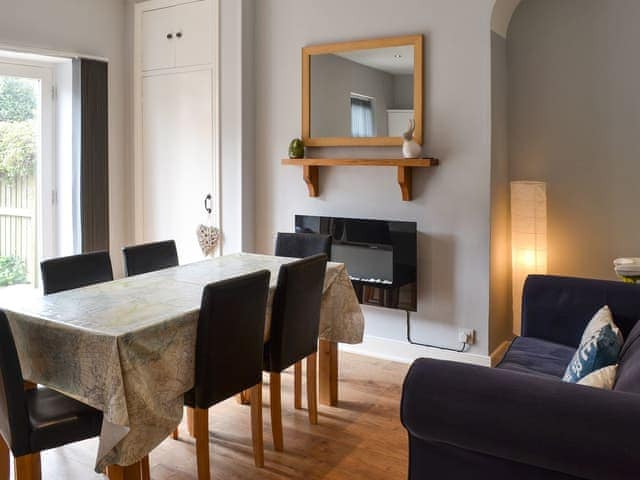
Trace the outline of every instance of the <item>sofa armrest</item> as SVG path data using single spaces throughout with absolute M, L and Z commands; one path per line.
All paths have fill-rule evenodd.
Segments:
M 640 430 L 640 396 L 621 392 L 602 390 L 521 373 L 444 361 L 420 359 L 413 364 L 405 380 L 402 398 L 401 416 L 403 424 L 412 436 L 428 441 L 438 442 L 480 453 L 592 480 L 611 479 L 623 480 L 640 478 L 640 460 L 636 447 Z
M 640 285 L 635 285 L 612 281 L 544 275 L 530 275 L 524 284 L 522 306 L 522 336 L 534 337 L 577 348 L 585 327 L 592 317 L 602 306 L 607 305 L 611 308 L 616 324 L 620 327 L 625 338 L 640 317 Z

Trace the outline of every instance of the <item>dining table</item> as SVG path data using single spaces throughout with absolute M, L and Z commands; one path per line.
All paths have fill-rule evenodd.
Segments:
M 143 458 L 171 434 L 183 417 L 183 394 L 194 387 L 196 331 L 203 287 L 209 284 L 264 269 L 271 271 L 269 295 L 264 336 L 266 342 L 270 336 L 270 311 L 280 266 L 296 260 L 291 258 L 244 253 L 216 257 L 193 263 L 44 296 L 35 289 L 20 289 L 10 295 L 0 295 L 0 308 L 7 314 L 14 337 L 24 378 L 30 382 L 46 386 L 102 411 L 103 421 L 95 465 L 96 472 L 108 471 L 111 478 L 138 478 L 127 475 Z M 321 305 L 319 340 L 319 395 L 321 404 L 336 406 L 338 401 L 338 343 L 362 343 L 364 328 L 364 317 L 344 264 L 328 262 Z M 233 318 L 215 318 L 220 322 L 233 321 Z

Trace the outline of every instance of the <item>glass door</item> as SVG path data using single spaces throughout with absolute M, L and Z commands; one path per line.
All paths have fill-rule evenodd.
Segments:
M 0 60 L 0 289 L 16 285 L 27 285 L 38 286 L 39 260 L 52 254 L 54 248 L 53 189 L 54 164 L 52 142 L 53 121 L 52 102 L 53 93 L 51 69 L 47 68 L 4 62 Z

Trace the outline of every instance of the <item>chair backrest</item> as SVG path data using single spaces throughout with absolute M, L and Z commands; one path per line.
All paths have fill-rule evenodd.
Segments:
M 176 245 L 174 240 L 169 240 L 127 247 L 123 248 L 124 264 L 126 276 L 132 276 L 177 266 L 179 265 L 177 250 Z
M 261 382 L 262 374 L 266 308 L 269 289 L 270 273 L 267 269 L 250 274 L 208 285 L 204 288 L 197 330 L 196 355 L 195 406 L 199 408 L 207 408 Z
M 277 234 L 275 253 L 276 256 L 280 256 L 296 258 L 303 258 L 323 253 L 326 254 L 327 258 L 331 258 L 332 237 L 327 235 L 308 233 L 283 233 L 281 232 Z
M 22 373 L 13 337 L 8 320 L 4 312 L 0 311 L 0 433 L 14 452 L 19 455 L 29 451 L 29 436 L 30 430 L 28 418 Z
M 49 259 L 41 262 L 41 269 L 43 285 L 45 295 L 113 280 L 113 274 L 111 260 L 108 252 L 104 251 L 88 253 L 71 256 Z
M 320 309 L 323 290 L 327 259 L 326 254 L 319 254 L 281 266 L 272 306 L 271 327 L 271 335 L 266 350 L 268 367 L 270 371 L 279 372 L 317 351 L 317 346 L 319 333 Z

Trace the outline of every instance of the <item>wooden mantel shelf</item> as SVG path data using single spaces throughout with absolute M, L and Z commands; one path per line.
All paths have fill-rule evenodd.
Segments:
M 303 178 L 307 186 L 310 197 L 317 197 L 319 193 L 318 181 L 319 177 L 319 167 L 342 166 L 367 166 L 396 167 L 398 181 L 402 194 L 403 201 L 408 201 L 412 200 L 412 168 L 425 168 L 439 165 L 439 160 L 435 158 L 417 158 L 413 159 L 397 158 L 388 159 L 380 158 L 306 158 L 296 159 L 286 158 L 282 160 L 282 165 L 296 165 L 303 166 Z

